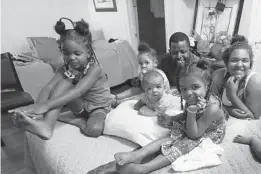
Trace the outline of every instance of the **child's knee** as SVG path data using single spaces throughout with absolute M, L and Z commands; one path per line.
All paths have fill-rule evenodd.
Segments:
M 97 113 L 90 114 L 89 118 L 87 122 L 86 127 L 84 131 L 85 132 L 87 136 L 96 137 L 98 137 L 102 135 L 103 133 L 105 121 L 106 114 L 101 112 L 95 112 Z
M 102 135 L 103 134 L 104 126 L 103 124 L 95 124 L 91 125 L 87 125 L 85 129 L 84 128 L 84 132 L 87 136 L 94 137 L 98 137 Z

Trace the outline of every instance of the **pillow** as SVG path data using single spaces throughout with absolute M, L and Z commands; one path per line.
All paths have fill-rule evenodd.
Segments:
M 32 55 L 38 58 L 44 62 L 49 64 L 52 68 L 54 71 L 62 65 L 64 64 L 64 63 L 61 52 L 60 52 L 58 44 L 55 38 L 47 37 L 27 37 L 27 41 L 32 51 Z
M 164 128 L 158 125 L 157 121 L 157 117 L 149 117 L 138 115 L 137 111 L 133 109 L 135 104 L 138 100 L 130 100 L 122 103 L 116 108 L 109 113 L 106 118 L 105 123 L 104 134 L 117 136 L 123 138 L 127 139 L 142 146 L 144 146 L 155 140 L 156 140 L 162 137 L 168 136 L 170 132 L 169 129 Z
M 95 30 L 91 30 L 92 37 L 92 41 L 94 42 L 98 40 L 105 40 L 105 38 L 104 33 L 102 29 L 99 29 Z

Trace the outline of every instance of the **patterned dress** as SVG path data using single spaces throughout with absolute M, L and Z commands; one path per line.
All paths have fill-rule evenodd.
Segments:
M 226 129 L 225 122 L 225 117 L 220 120 L 214 121 L 207 129 L 203 135 L 199 138 L 195 140 L 189 139 L 186 135 L 186 131 L 185 126 L 186 122 L 185 121 L 181 121 L 177 122 L 177 121 L 173 122 L 173 125 L 171 129 L 171 140 L 166 142 L 162 144 L 161 149 L 163 155 L 167 157 L 170 162 L 174 162 L 177 158 L 183 155 L 188 153 L 196 147 L 206 138 L 210 138 L 214 143 L 219 144 L 223 140 L 225 133 L 225 127 Z M 200 112 L 198 112 L 196 118 L 199 119 L 203 114 L 204 109 Z M 221 102 L 215 97 L 221 108 Z

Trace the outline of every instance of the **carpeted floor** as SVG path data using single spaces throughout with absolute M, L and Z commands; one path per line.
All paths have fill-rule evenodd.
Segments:
M 1 147 L 1 173 L 6 174 L 34 174 L 30 169 L 26 168 L 24 164 L 24 131 L 14 126 L 14 125 L 10 117 L 10 115 L 1 115 L 1 137 L 3 140 L 5 144 L 5 146 Z

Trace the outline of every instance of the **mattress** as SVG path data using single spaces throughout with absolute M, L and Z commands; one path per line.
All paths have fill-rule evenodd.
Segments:
M 121 151 L 131 151 L 139 146 L 125 139 L 109 136 L 102 136 L 98 138 L 90 138 L 82 135 L 77 127 L 61 123 L 57 123 L 53 136 L 50 140 L 46 141 L 40 139 L 36 136 L 26 132 L 25 148 L 25 161 L 28 167 L 30 167 L 39 174 L 67 174 L 71 173 L 76 174 L 83 174 L 99 166 L 114 160 L 114 154 Z M 226 173 L 246 174 L 245 173 L 253 174 L 261 172 L 261 165 L 253 159 L 252 155 L 248 146 L 234 143 L 232 143 L 233 138 L 238 134 L 248 134 L 255 135 L 261 138 L 261 120 L 255 120 L 251 121 L 245 120 L 240 120 L 233 118 L 228 119 L 226 135 L 222 144 L 221 145 L 225 151 L 221 158 L 222 164 L 216 167 L 212 167 L 191 172 L 188 172 L 192 174 L 205 173 L 207 174 L 211 173 L 215 174 Z M 173 172 L 170 166 L 169 166 L 157 171 L 153 172 L 153 174 L 161 174 Z M 69 112 L 64 114 L 70 114 Z

